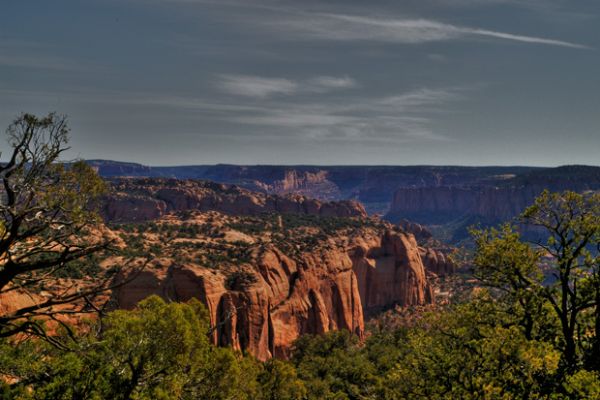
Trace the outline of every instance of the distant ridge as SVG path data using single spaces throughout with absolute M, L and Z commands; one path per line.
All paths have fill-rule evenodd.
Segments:
M 219 183 L 236 185 L 253 191 L 276 195 L 297 194 L 324 201 L 341 200 L 359 200 L 369 214 L 380 214 L 390 221 L 397 222 L 405 219 L 429 226 L 437 225 L 446 227 L 452 241 L 456 241 L 465 236 L 466 226 L 476 223 L 491 224 L 509 220 L 518 214 L 533 201 L 545 188 L 554 191 L 572 190 L 577 191 L 600 190 L 600 166 L 568 165 L 558 167 L 488 166 L 477 167 L 465 166 L 314 166 L 232 165 L 228 164 L 160 167 L 153 167 L 134 163 L 103 160 L 88 160 L 104 178 L 133 177 L 192 179 L 213 181 Z

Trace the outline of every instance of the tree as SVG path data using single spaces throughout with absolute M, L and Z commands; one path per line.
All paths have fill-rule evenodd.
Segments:
M 0 165 L 0 217 L 0 296 L 7 298 L 18 295 L 25 300 L 21 303 L 13 301 L 9 310 L 0 315 L 0 337 L 6 337 L 25 332 L 44 336 L 43 321 L 50 319 L 62 323 L 58 315 L 81 311 L 86 304 L 91 305 L 94 297 L 109 286 L 110 275 L 88 263 L 88 257 L 108 249 L 110 243 L 97 237 L 93 229 L 100 220 L 93 208 L 94 203 L 106 190 L 105 182 L 83 161 L 65 164 L 59 159 L 67 148 L 69 130 L 66 117 L 52 113 L 42 118 L 29 114 L 21 114 L 7 129 L 8 143 L 12 149 L 6 162 Z M 94 275 L 95 285 L 85 286 L 66 281 L 59 282 L 59 278 L 67 276 L 76 264 L 90 270 L 82 272 Z M 64 304 L 79 304 L 80 308 L 65 310 Z
M 155 295 L 140 302 L 135 310 L 116 310 L 106 314 L 100 331 L 98 322 L 91 324 L 85 332 L 80 332 L 78 338 L 68 350 L 58 349 L 42 341 L 29 340 L 22 343 L 23 349 L 13 345 L 7 349 L 9 355 L 0 350 L 0 373 L 13 378 L 14 384 L 4 388 L 4 392 L 17 398 L 32 399 L 111 399 L 120 400 L 141 399 L 190 399 L 252 399 L 244 391 L 238 356 L 229 349 L 211 346 L 207 333 L 209 329 L 208 315 L 204 306 L 197 299 L 186 303 L 167 303 Z M 252 372 L 248 378 L 250 382 L 257 380 Z M 23 357 L 28 361 L 25 365 L 19 357 Z
M 514 226 L 506 224 L 498 229 L 492 228 L 485 230 L 472 229 L 471 232 L 477 248 L 473 261 L 475 277 L 494 290 L 495 295 L 501 300 L 499 304 L 507 316 L 514 320 L 516 324 L 521 326 L 525 336 L 528 340 L 548 338 L 547 330 L 551 328 L 552 319 L 547 318 L 548 309 L 543 295 L 544 287 L 544 275 L 540 267 L 543 253 L 524 242 Z
M 263 370 L 256 376 L 262 392 L 262 399 L 267 400 L 297 400 L 306 398 L 306 389 L 303 382 L 298 378 L 296 369 L 289 362 L 273 359 L 262 364 Z
M 506 226 L 501 230 L 474 231 L 477 247 L 474 263 L 476 275 L 486 284 L 507 294 L 503 299 L 511 299 L 520 305 L 521 323 L 528 338 L 532 338 L 534 326 L 542 326 L 549 322 L 547 315 L 554 317 L 558 324 L 557 343 L 562 353 L 563 371 L 568 374 L 576 371 L 582 360 L 598 371 L 600 364 L 600 194 L 587 193 L 581 194 L 571 192 L 551 193 L 544 191 L 521 216 L 521 221 L 529 236 L 538 236 L 537 240 L 527 243 L 522 240 L 513 227 Z
M 557 280 L 555 284 L 547 286 L 544 291 L 545 298 L 549 301 L 560 321 L 562 335 L 564 360 L 569 370 L 574 370 L 578 362 L 577 353 L 577 338 L 587 334 L 587 328 L 582 323 L 582 314 L 595 307 L 593 344 L 591 358 L 600 361 L 600 347 L 598 343 L 600 339 L 600 289 L 599 278 L 600 270 L 600 194 L 579 194 L 574 192 L 552 193 L 545 191 L 536 200 L 534 204 L 523 213 L 522 219 L 526 224 L 540 228 L 546 233 L 547 239 L 536 240 L 535 244 L 545 251 L 553 260 L 552 276 Z M 581 340 L 579 345 L 586 346 Z
M 330 331 L 324 335 L 303 335 L 294 342 L 291 360 L 297 370 L 298 376 L 305 382 L 309 399 L 334 399 L 338 400 L 347 399 L 366 399 L 377 398 L 376 391 L 380 383 L 374 365 L 369 360 L 365 352 L 361 351 L 358 338 L 347 330 Z
M 402 344 L 404 354 L 383 381 L 390 387 L 388 398 L 393 399 L 546 399 L 555 389 L 553 382 L 561 354 L 554 349 L 550 343 L 533 340 L 527 340 L 517 325 L 512 325 L 505 315 L 484 289 L 468 302 L 452 306 L 448 309 L 426 314 L 417 325 L 409 330 L 406 341 Z

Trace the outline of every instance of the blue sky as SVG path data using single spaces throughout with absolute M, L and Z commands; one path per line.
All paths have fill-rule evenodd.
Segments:
M 69 115 L 72 129 L 71 157 L 102 158 L 163 165 L 228 163 L 243 164 L 382 164 L 523 165 L 600 164 L 600 3 L 596 0 L 469 0 L 339 1 L 166 0 L 4 1 L 0 18 L 0 124 L 5 127 L 21 111 L 40 113 L 55 111 Z

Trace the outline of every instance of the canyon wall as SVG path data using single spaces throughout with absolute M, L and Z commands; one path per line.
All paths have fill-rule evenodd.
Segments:
M 314 215 L 330 217 L 366 217 L 366 211 L 360 203 L 352 200 L 332 201 L 321 201 L 296 194 L 284 195 L 271 195 L 250 191 L 236 186 L 204 181 L 155 178 L 140 178 L 136 179 L 121 179 L 112 181 L 113 192 L 103 200 L 101 206 L 101 212 L 106 221 L 125 222 L 137 222 L 159 218 L 169 212 L 190 210 L 207 211 L 215 211 L 235 215 L 256 215 L 264 213 L 281 213 Z
M 223 183 L 234 184 L 255 191 L 260 191 L 270 194 L 299 194 L 322 200 L 342 200 L 355 199 L 360 201 L 370 214 L 387 212 L 395 190 L 399 188 L 433 187 L 477 184 L 501 180 L 513 176 L 539 170 L 531 167 L 471 167 L 449 166 L 292 166 L 270 165 L 205 165 L 170 167 L 150 167 L 137 164 L 100 160 L 90 160 L 89 163 L 104 177 L 156 177 L 186 179 L 203 179 Z
M 214 329 L 212 336 L 214 343 L 249 351 L 262 361 L 271 357 L 288 357 L 292 342 L 303 334 L 316 334 L 344 328 L 360 336 L 364 335 L 364 316 L 395 305 L 408 306 L 433 302 L 432 288 L 428 284 L 423 263 L 414 237 L 401 232 L 391 231 L 380 232 L 371 230 L 356 236 L 345 238 L 340 245 L 322 247 L 293 258 L 271 245 L 257 251 L 251 268 L 257 279 L 255 283 L 240 287 L 228 286 L 226 275 L 217 269 L 209 269 L 191 264 L 177 264 L 170 260 L 163 260 L 144 272 L 137 278 L 114 292 L 120 307 L 131 308 L 140 300 L 154 293 L 171 300 L 184 301 L 197 297 L 207 306 Z
M 442 187 L 410 188 L 401 188 L 396 191 L 386 218 L 393 222 L 403 219 L 407 219 L 425 224 L 441 224 L 465 217 L 476 217 L 484 223 L 493 223 L 505 221 L 509 221 L 517 216 L 533 203 L 535 199 L 544 190 L 557 191 L 566 190 L 583 191 L 592 189 L 589 185 L 574 183 L 567 186 L 532 184 L 521 186 L 508 186 Z
M 431 248 L 419 247 L 419 252 L 424 266 L 427 271 L 433 273 L 438 276 L 450 275 L 456 272 L 457 267 L 454 261 L 450 258 L 448 254 L 440 250 Z

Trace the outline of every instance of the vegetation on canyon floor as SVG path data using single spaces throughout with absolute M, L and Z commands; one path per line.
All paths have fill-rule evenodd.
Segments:
M 65 122 L 53 115 L 40 119 L 25 114 L 11 126 L 16 154 L 11 162 L 0 167 L 4 185 L 0 247 L 0 296 L 18 289 L 31 293 L 31 303 L 16 306 L 16 310 L 4 311 L 0 321 L 0 399 L 449 399 L 600 399 L 600 198 L 599 194 L 544 193 L 523 213 L 520 223 L 535 226 L 540 240 L 532 243 L 523 239 L 514 225 L 471 231 L 476 245 L 472 261 L 479 285 L 455 297 L 453 303 L 424 310 L 389 312 L 372 320 L 364 341 L 344 330 L 301 337 L 295 342 L 289 360 L 256 361 L 251 355 L 212 345 L 210 338 L 218 327 L 211 326 L 206 308 L 196 299 L 186 303 L 168 302 L 156 296 L 145 299 L 134 310 L 95 310 L 90 298 L 111 288 L 103 276 L 101 285 L 70 287 L 73 278 L 117 272 L 100 266 L 103 252 L 113 250 L 107 243 L 90 241 L 89 231 L 96 217 L 86 206 L 103 191 L 94 172 L 78 164 L 70 169 L 54 167 L 66 138 Z M 224 225 L 244 234 L 259 235 L 268 230 L 271 242 L 283 246 L 313 246 L 310 237 L 375 226 L 370 221 L 272 215 L 226 220 Z M 139 234 L 164 234 L 178 252 L 193 245 L 189 240 L 200 232 L 216 240 L 200 261 L 208 266 L 227 260 L 234 268 L 249 258 L 249 243 L 219 242 L 221 233 L 208 226 L 179 225 L 184 229 L 149 223 L 146 227 L 122 226 L 120 239 L 139 246 L 133 254 L 114 254 L 124 260 L 163 252 L 161 244 L 146 244 Z M 245 270 L 232 268 L 227 284 L 234 290 L 254 282 Z M 97 311 L 97 317 L 78 321 L 76 328 L 59 316 L 84 311 Z M 47 298 L 51 286 L 71 288 Z M 61 308 L 76 302 L 81 308 Z

